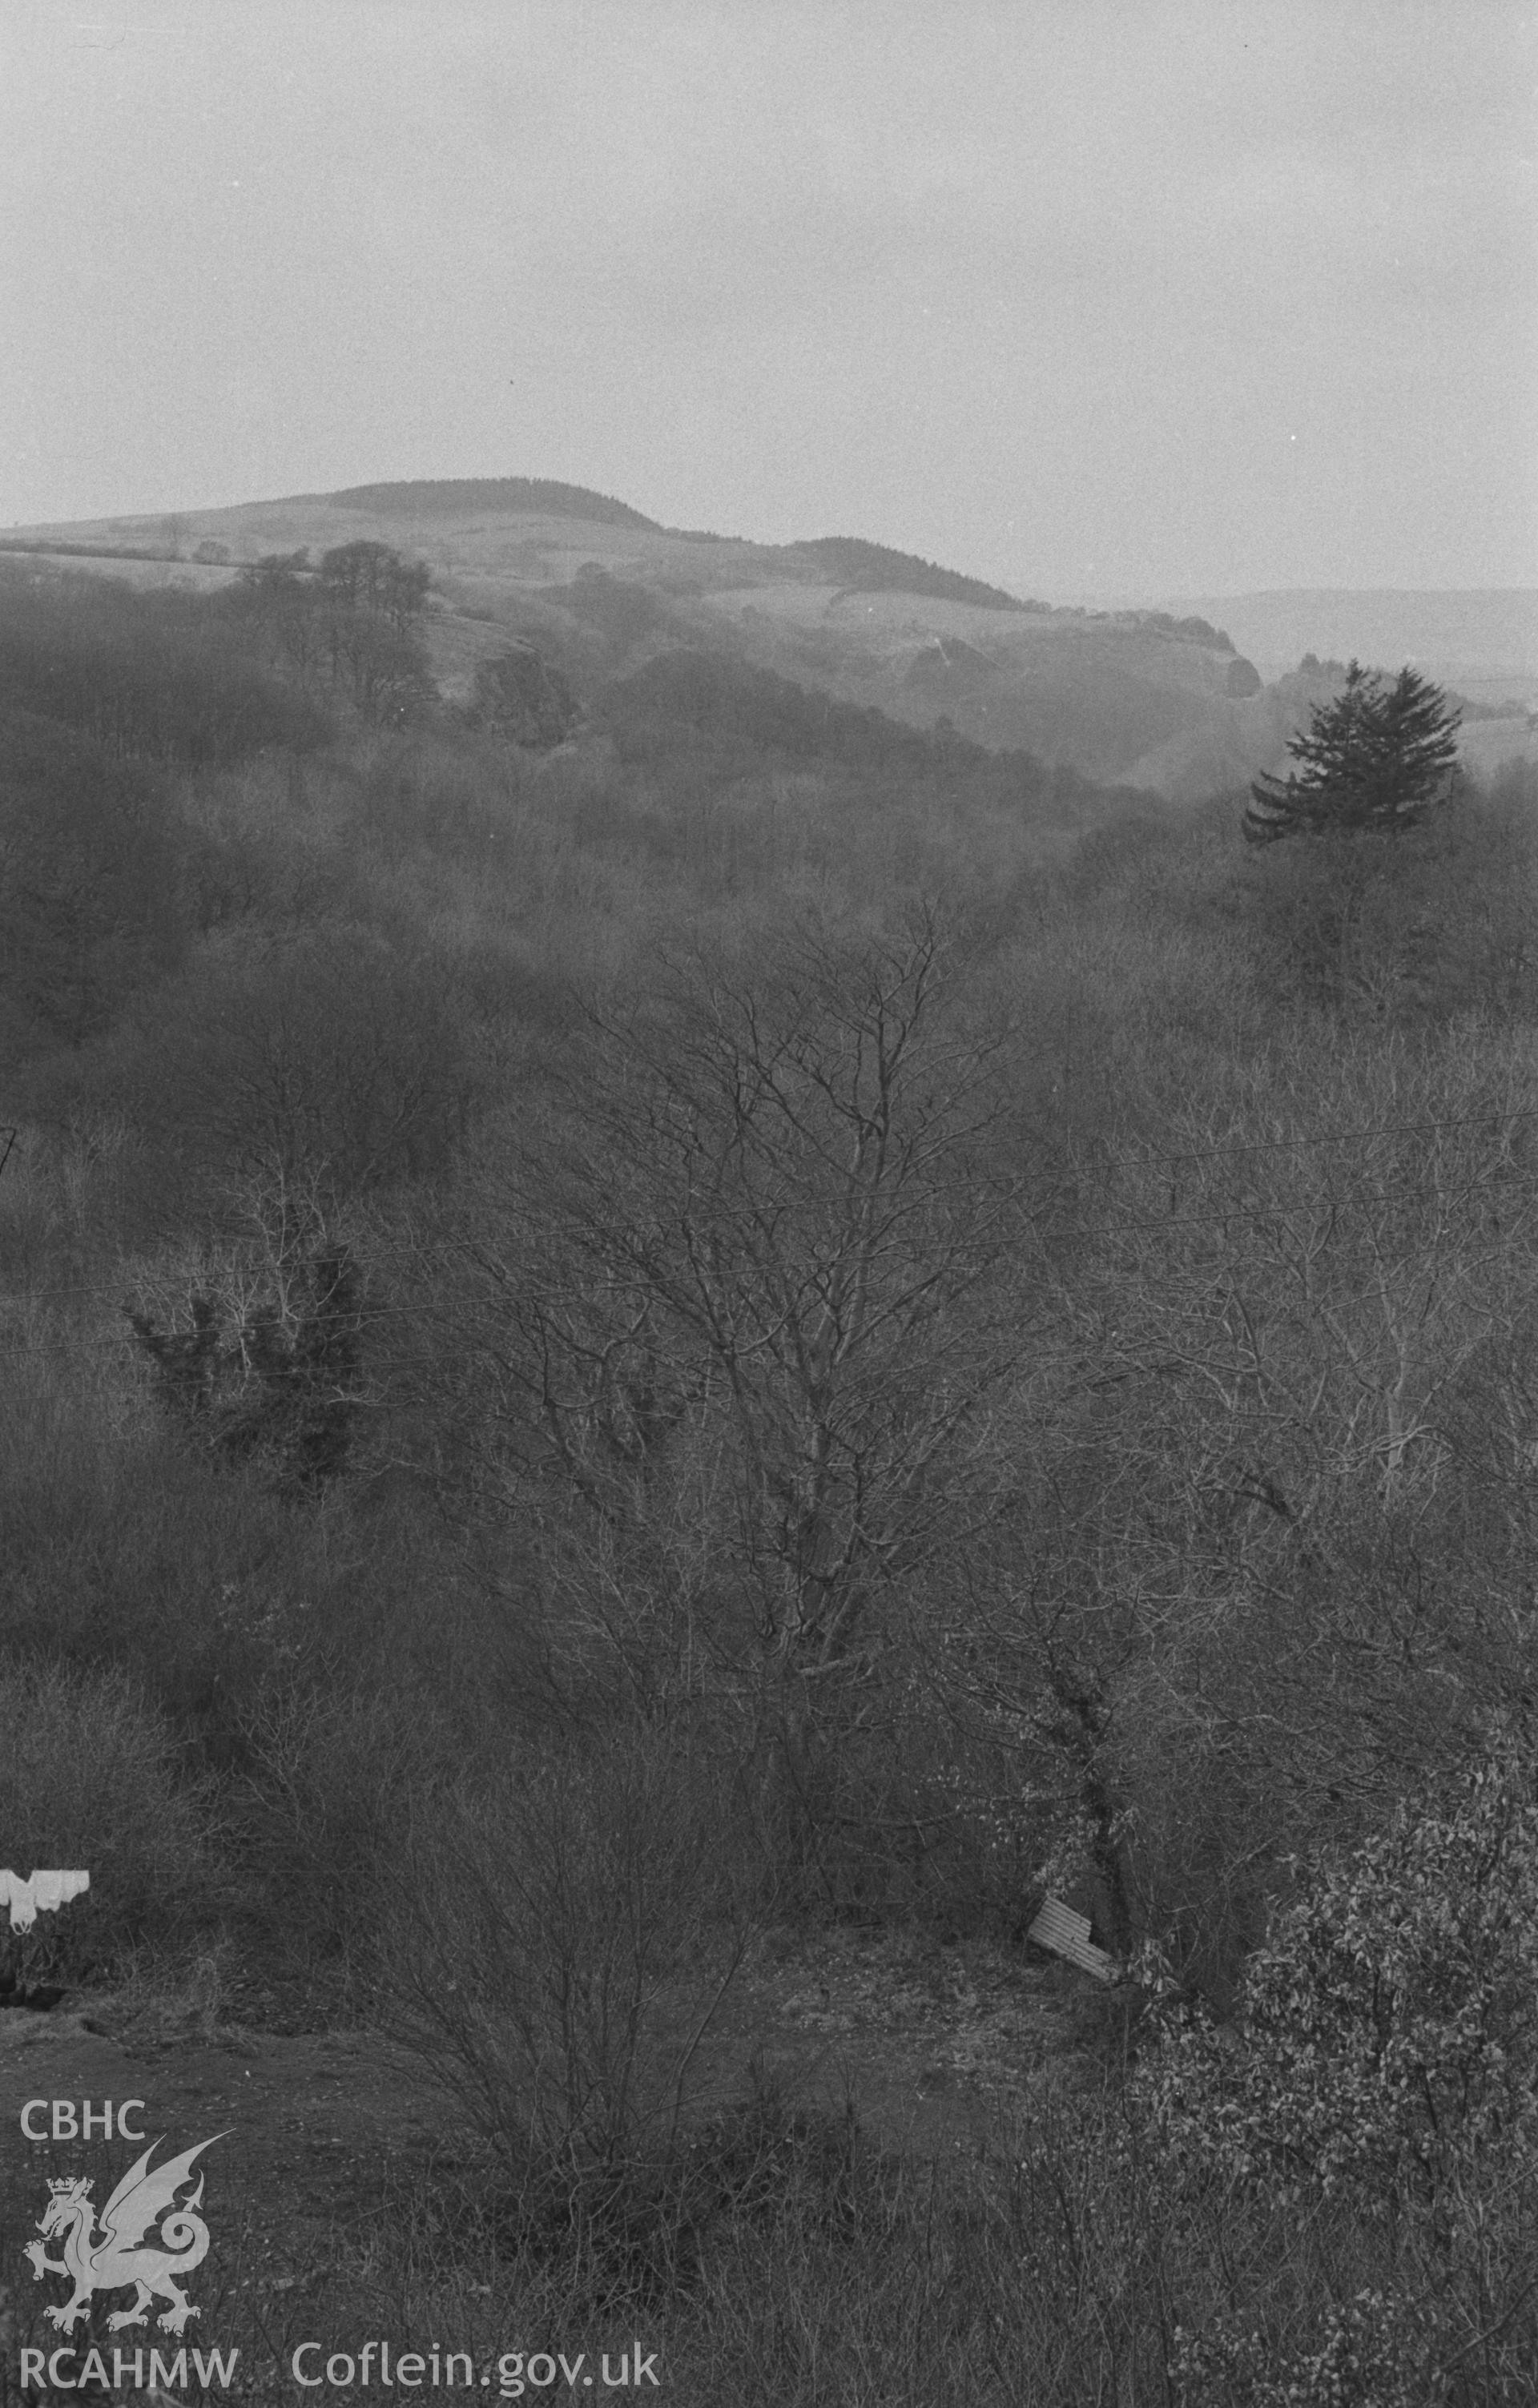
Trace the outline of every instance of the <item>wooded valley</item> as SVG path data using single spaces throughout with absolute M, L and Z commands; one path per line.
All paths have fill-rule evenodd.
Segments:
M 428 568 L 362 542 L 245 564 L 219 591 L 152 593 L 18 556 L 0 576 L 0 1799 L 10 1862 L 91 1866 L 93 1892 L 35 1942 L 26 1976 L 120 1989 L 212 1981 L 224 2014 L 255 2030 L 388 2028 L 450 2086 L 483 2162 L 505 2279 L 555 2328 L 616 2308 L 663 2342 L 681 2400 L 1517 2401 L 1538 2358 L 1538 2014 L 1537 771 L 1468 777 L 1413 826 L 1244 842 L 1245 791 L 1187 805 L 838 701 L 727 654 L 664 640 L 618 676 L 498 630 L 451 694 L 434 671 Z M 767 1933 L 902 1928 L 1019 1954 L 1046 1895 L 1083 1911 L 1122 1976 L 1105 1990 L 1064 1971 L 1078 2036 L 1071 2079 L 989 2155 L 923 2168 L 765 2086 L 708 2114 L 690 2104 L 697 2042 Z M 447 2214 L 430 2280 L 463 2286 Z

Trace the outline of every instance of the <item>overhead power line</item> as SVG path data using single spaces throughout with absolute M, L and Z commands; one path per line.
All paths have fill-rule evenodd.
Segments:
M 1481 1113 L 1449 1116 L 1425 1121 L 1388 1122 L 1309 1137 L 1297 1137 L 1270 1140 L 1234 1140 L 1222 1145 L 1179 1153 L 1149 1152 L 1139 1159 L 1168 1164 L 1213 1158 L 1221 1154 L 1303 1150 L 1388 1135 L 1437 1133 L 1450 1127 L 1486 1125 L 1538 1118 L 1538 1108 L 1516 1108 Z

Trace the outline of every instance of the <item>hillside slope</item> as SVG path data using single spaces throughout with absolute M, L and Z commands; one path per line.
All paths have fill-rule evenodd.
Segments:
M 426 560 L 434 572 L 433 662 L 447 693 L 467 683 L 477 662 L 516 637 L 535 641 L 582 695 L 670 650 L 706 648 L 924 729 L 947 721 L 959 734 L 993 749 L 1022 749 L 1100 782 L 1147 787 L 1183 802 L 1238 788 L 1278 759 L 1298 719 L 1298 693 L 1269 688 L 1226 632 L 1200 613 L 1053 609 L 883 546 L 850 538 L 823 538 L 780 546 L 665 528 L 614 498 L 548 480 L 501 479 L 379 484 L 154 519 L 125 519 L 17 532 L 8 539 L 180 555 L 132 573 L 216 582 L 262 554 L 375 538 Z

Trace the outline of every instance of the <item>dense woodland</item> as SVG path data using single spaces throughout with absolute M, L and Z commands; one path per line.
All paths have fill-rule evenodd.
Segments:
M 428 673 L 425 575 L 375 545 L 260 564 L 208 598 L 0 562 L 0 1798 L 13 1861 L 92 1865 L 93 1896 L 33 1968 L 107 1982 L 211 1963 L 243 2019 L 290 2029 L 386 2014 L 450 2071 L 500 2171 L 521 2282 L 644 2300 L 704 2400 L 1518 2401 L 1538 2350 L 1538 1818 L 1533 1772 L 1538 1475 L 1538 981 L 1533 772 L 1516 767 L 1399 828 L 1245 846 L 1243 795 L 1187 811 L 850 709 L 706 653 L 668 652 L 592 691 L 512 642 L 452 708 Z M 758 1929 L 810 1921 L 924 1921 L 1015 1947 L 1047 1888 L 1081 1906 L 1130 1975 L 1083 2013 L 1095 2078 L 990 2164 L 934 2186 L 763 2100 L 687 2147 L 674 2123 L 686 2043 Z

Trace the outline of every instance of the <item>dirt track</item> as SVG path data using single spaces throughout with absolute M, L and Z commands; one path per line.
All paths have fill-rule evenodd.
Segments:
M 428 2163 L 455 2149 L 453 2123 L 422 2066 L 369 2030 L 289 2035 L 223 2025 L 206 2010 L 171 2018 L 106 1998 L 73 1997 L 49 2014 L 0 2013 L 0 2328 L 11 2320 L 16 2343 L 50 2342 L 41 2309 L 64 2296 L 56 2275 L 35 2286 L 21 2252 L 46 2207 L 50 2177 L 91 2173 L 99 2203 L 142 2147 L 123 2139 L 25 2139 L 20 2118 L 28 2100 L 90 2101 L 98 2121 L 106 2101 L 144 2100 L 133 2122 L 168 2156 L 210 2137 L 204 2210 L 214 2243 L 195 2283 L 203 2321 L 186 2336 L 211 2340 L 233 2329 L 268 2342 L 274 2367 L 310 2311 L 348 2291 Z M 702 2114 L 744 2095 L 755 2058 L 792 2104 L 840 2109 L 851 2101 L 871 2143 L 929 2157 L 999 2139 L 1042 2088 L 1072 2080 L 1085 2062 L 1072 2035 L 1079 1977 L 978 1946 L 935 1947 L 900 1935 L 836 1931 L 769 1942 L 741 1971 L 698 2058 L 695 2103 Z M 118 2293 L 97 2304 L 93 2327 L 128 2296 Z

